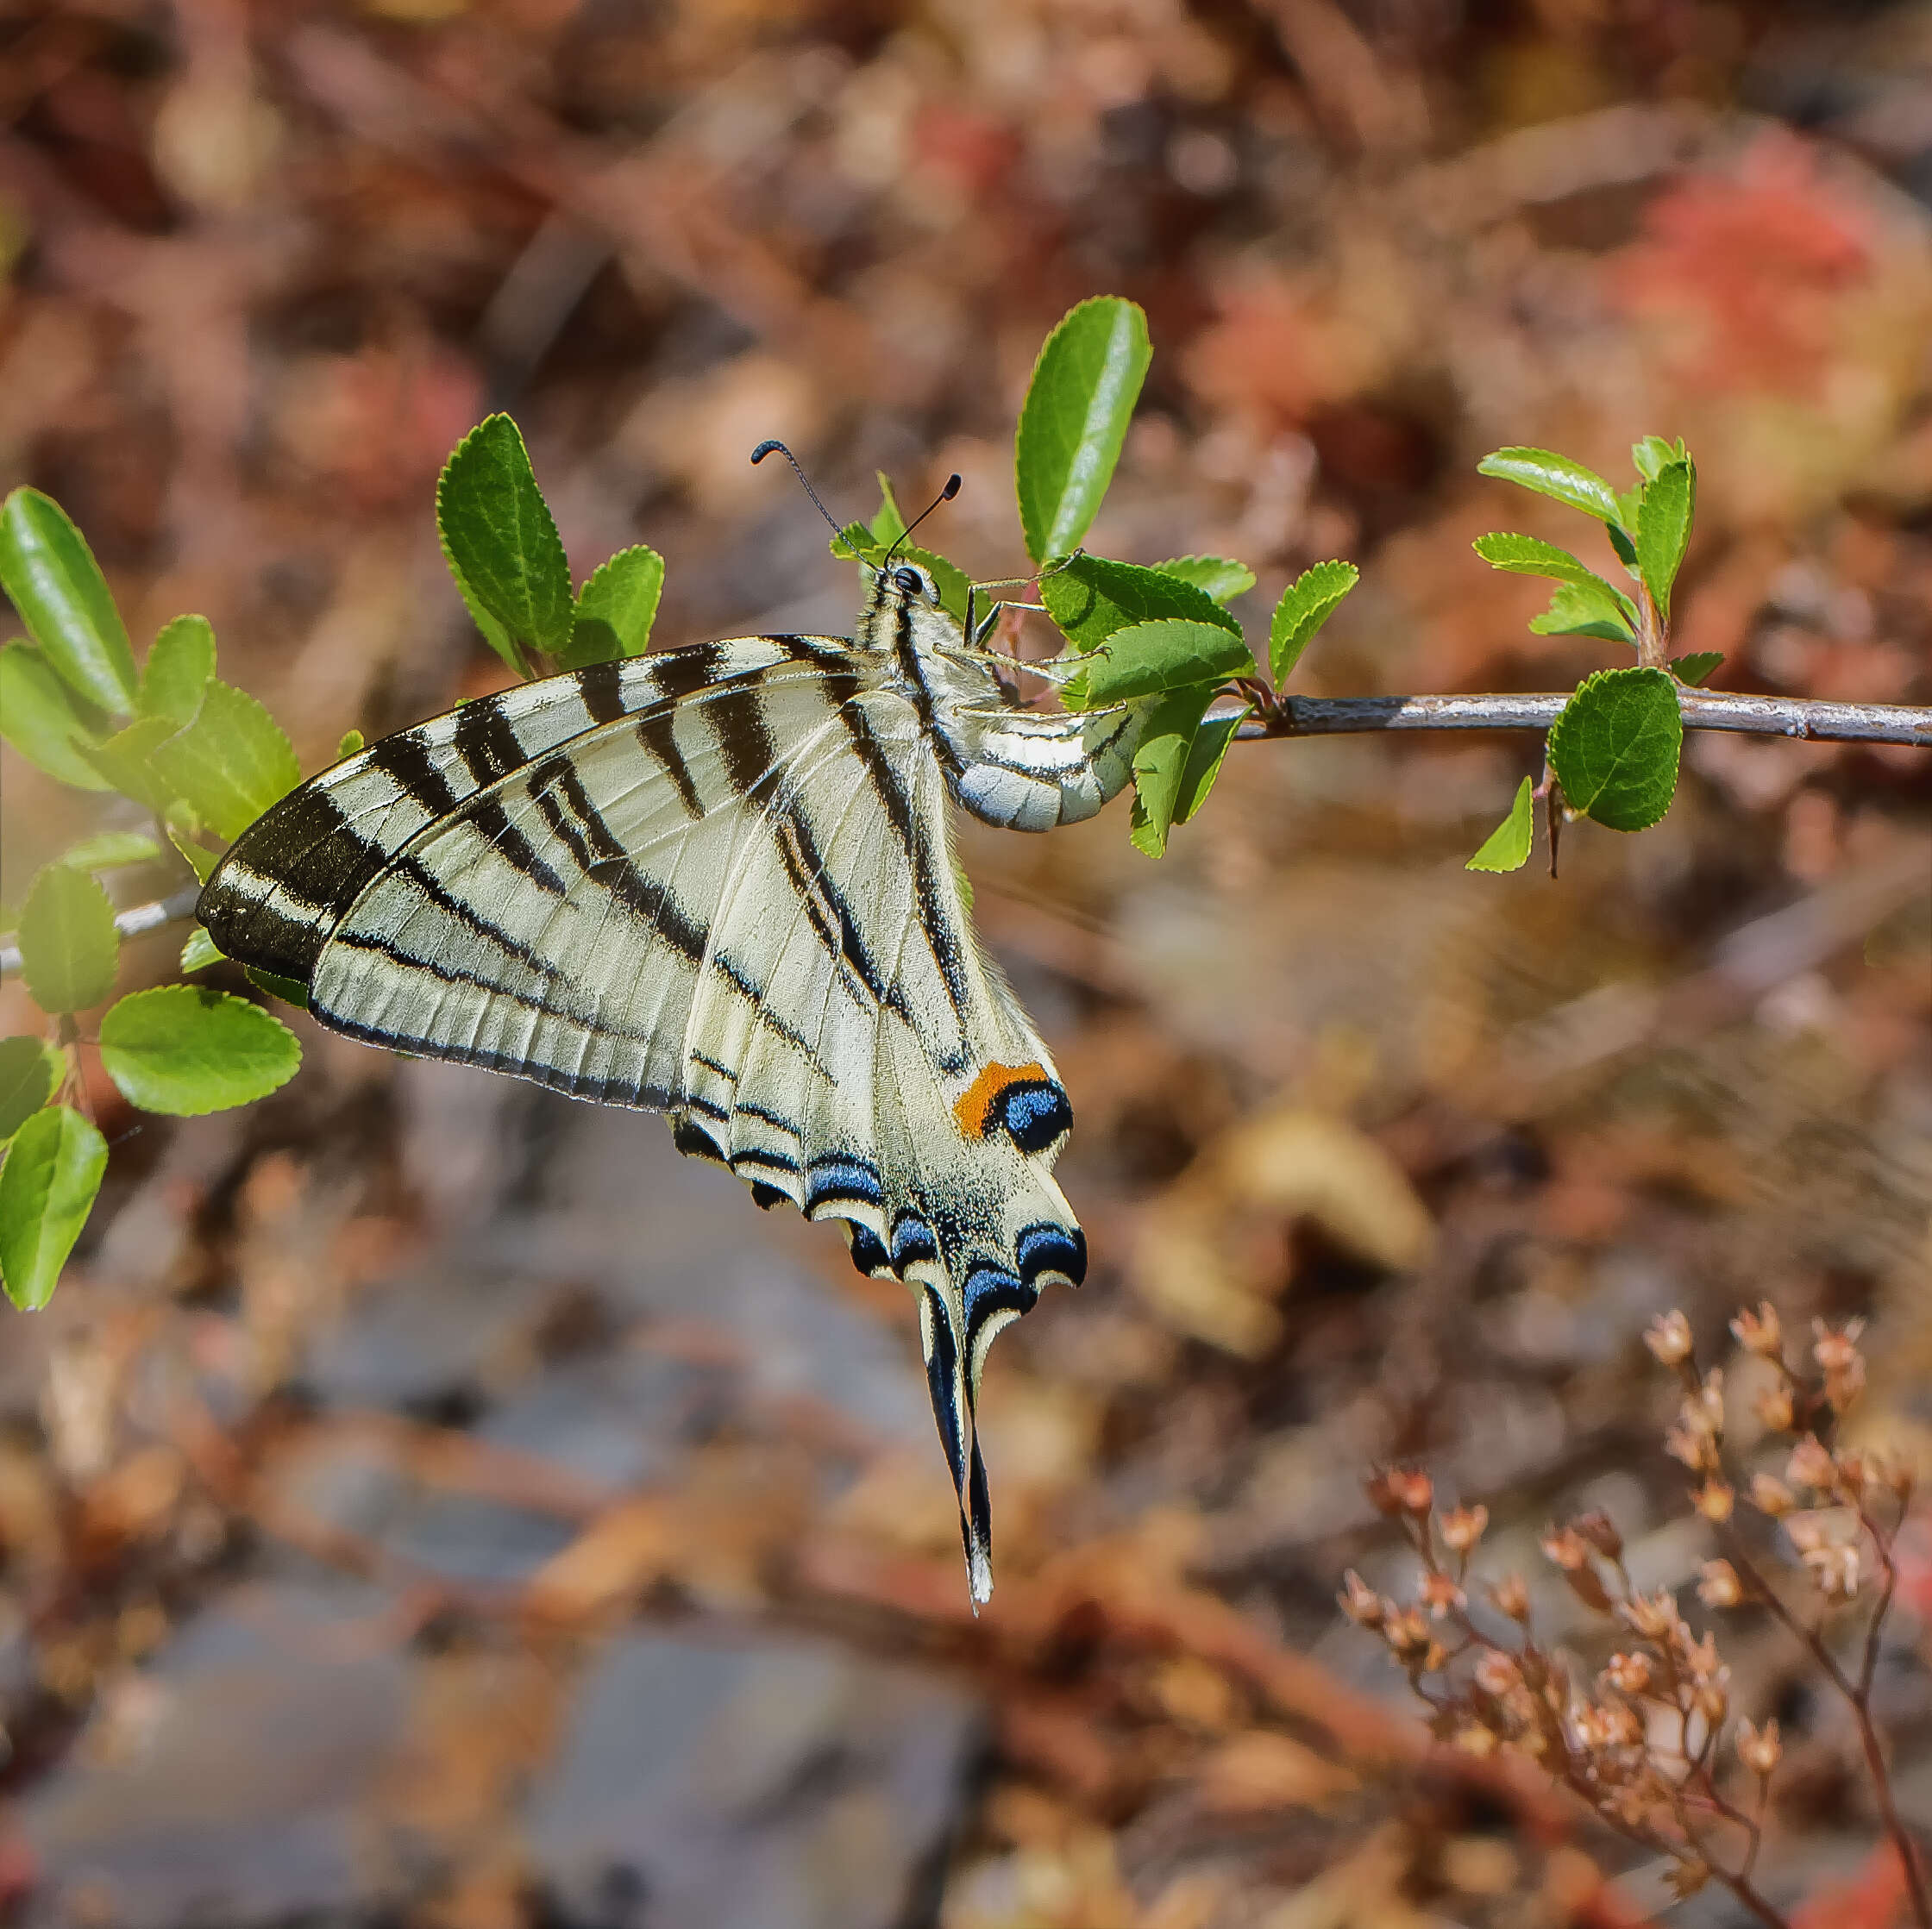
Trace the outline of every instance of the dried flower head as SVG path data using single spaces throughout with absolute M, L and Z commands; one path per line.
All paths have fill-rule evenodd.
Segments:
M 1792 1450 L 1786 1469 L 1786 1478 L 1792 1486 L 1828 1491 L 1835 1484 L 1836 1470 L 1831 1454 L 1815 1436 L 1808 1434 L 1801 1438 Z
M 1527 1623 L 1531 1612 L 1527 1586 L 1521 1575 L 1510 1573 L 1490 1587 L 1490 1598 L 1498 1611 L 1520 1624 Z
M 1835 1410 L 1841 1414 L 1856 1400 L 1865 1386 L 1866 1365 L 1856 1343 L 1865 1324 L 1862 1319 L 1851 1319 L 1841 1329 L 1832 1330 L 1821 1319 L 1814 1319 L 1813 1357 L 1825 1376 L 1826 1397 Z
M 1485 1647 L 1476 1663 L 1472 1677 L 1476 1686 L 1487 1694 L 1500 1699 L 1521 1684 L 1522 1677 L 1515 1658 L 1502 1650 Z
M 1753 1402 L 1754 1411 L 1761 1425 L 1770 1433 L 1790 1431 L 1794 1423 L 1794 1410 L 1792 1393 L 1789 1385 L 1782 1381 L 1760 1391 Z
M 1775 1476 L 1764 1471 L 1753 1475 L 1751 1492 L 1752 1503 L 1762 1513 L 1774 1519 L 1790 1513 L 1796 1505 L 1795 1498 L 1787 1486 Z
M 1740 1722 L 1735 1739 L 1737 1753 L 1746 1769 L 1761 1776 L 1769 1776 L 1780 1763 L 1782 1751 L 1778 1723 L 1775 1718 L 1769 1718 L 1761 1731 L 1747 1719 Z
M 1644 1336 L 1646 1344 L 1658 1361 L 1667 1367 L 1674 1367 L 1690 1356 L 1694 1342 L 1687 1316 L 1678 1308 L 1654 1318 Z
M 1441 1524 L 1442 1538 L 1450 1550 L 1458 1554 L 1468 1554 L 1477 1545 L 1487 1526 L 1489 1516 L 1485 1506 L 1460 1506 L 1445 1517 Z
M 1620 1558 L 1623 1550 L 1622 1538 L 1606 1513 L 1600 1509 L 1593 1509 L 1573 1519 L 1570 1525 L 1571 1530 L 1584 1538 L 1593 1550 L 1613 1561 Z
M 1647 1640 L 1659 1641 L 1669 1640 L 1683 1625 L 1679 1612 L 1669 1590 L 1661 1588 L 1654 1596 L 1634 1594 L 1618 1605 L 1617 1614 L 1633 1631 Z
M 1433 1569 L 1424 1574 L 1418 1586 L 1418 1602 L 1427 1609 L 1433 1619 L 1440 1621 L 1453 1610 L 1460 1610 L 1466 1603 L 1466 1595 L 1449 1575 Z
M 1770 1301 L 1762 1300 L 1755 1313 L 1742 1307 L 1730 1323 L 1730 1330 L 1745 1350 L 1758 1356 L 1776 1361 L 1782 1356 L 1783 1335 L 1778 1313 Z
M 1459 1726 L 1452 1736 L 1452 1746 L 1478 1758 L 1485 1758 L 1494 1754 L 1501 1744 L 1501 1738 L 1490 1728 L 1477 1722 L 1469 1722 Z
M 1676 1861 L 1664 1873 L 1664 1879 L 1678 1901 L 1687 1900 L 1704 1888 L 1711 1876 L 1710 1866 L 1700 1857 L 1692 1856 Z
M 1604 1683 L 1627 1695 L 1640 1696 L 1649 1690 L 1654 1677 L 1653 1667 L 1649 1656 L 1640 1651 L 1633 1653 L 1614 1653 L 1600 1677 Z
M 1565 1572 L 1575 1572 L 1588 1567 L 1590 1557 L 1590 1545 L 1573 1522 L 1560 1528 L 1551 1526 L 1541 1538 L 1540 1544 L 1546 1557 Z
M 1855 1542 L 1831 1543 L 1805 1550 L 1801 1556 L 1816 1587 L 1828 1599 L 1848 1600 L 1856 1594 L 1861 1583 L 1860 1552 Z
M 1702 1563 L 1697 1588 L 1698 1597 L 1706 1606 L 1719 1608 L 1735 1607 L 1743 1600 L 1743 1588 L 1739 1576 L 1728 1560 L 1713 1559 Z
M 1345 1574 L 1343 1592 L 1337 1598 L 1344 1613 L 1359 1625 L 1372 1629 L 1381 1626 L 1390 1606 L 1352 1569 Z
M 1427 1619 L 1419 1607 L 1387 1613 L 1383 1625 L 1383 1632 L 1389 1647 L 1398 1660 L 1406 1663 L 1420 1659 L 1433 1643 Z
M 1433 1491 L 1430 1476 L 1420 1469 L 1395 1468 L 1377 1477 L 1385 1487 L 1391 1505 L 1386 1506 L 1377 1500 L 1383 1512 L 1398 1512 L 1418 1517 L 1428 1514 L 1433 1505 Z
M 1712 1477 L 1692 1493 L 1693 1503 L 1698 1513 L 1709 1521 L 1720 1524 L 1732 1518 L 1734 1504 L 1734 1492 L 1728 1483 Z

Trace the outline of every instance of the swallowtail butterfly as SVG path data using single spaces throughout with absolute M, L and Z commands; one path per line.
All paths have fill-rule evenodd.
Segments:
M 747 636 L 590 666 L 481 698 L 370 745 L 285 797 L 238 838 L 206 884 L 198 916 L 229 957 L 304 983 L 314 1017 L 349 1037 L 520 1075 L 580 1099 L 667 1112 L 677 1149 L 729 1165 L 765 1207 L 787 1199 L 811 1218 L 842 1220 L 859 1270 L 904 1281 L 916 1297 L 932 1400 L 956 1487 L 975 1606 L 991 1593 L 989 1499 L 973 1417 L 988 1343 L 1051 1284 L 1082 1281 L 1086 1241 L 1050 1170 L 1071 1125 L 1070 1105 L 1040 1036 L 973 933 L 952 854 L 947 799 L 989 824 L 1035 832 L 1091 816 L 1126 784 L 1151 703 L 1070 715 L 1024 710 L 995 678 L 981 641 L 944 609 L 932 574 L 888 554 L 869 577 L 854 636 Z

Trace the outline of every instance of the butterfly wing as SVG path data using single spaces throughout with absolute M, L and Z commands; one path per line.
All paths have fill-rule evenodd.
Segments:
M 955 1475 L 975 1600 L 990 1591 L 989 1507 L 972 1421 L 979 1375 L 991 1337 L 1053 1281 L 1081 1278 L 1085 1246 L 1048 1168 L 1071 1118 L 1043 1044 L 972 938 L 951 858 L 943 777 L 913 705 L 875 683 L 866 656 L 827 638 L 750 638 L 586 669 L 488 698 L 373 745 L 285 798 L 242 836 L 209 881 L 199 915 L 228 955 L 307 982 L 315 1015 L 351 1036 L 524 1075 L 580 1097 L 668 1112 L 680 1149 L 724 1159 L 767 1205 L 787 1197 L 812 1217 L 844 1218 L 861 1269 L 901 1279 L 916 1293 L 936 1416 Z
M 1049 1168 L 1070 1124 L 1070 1111 L 1044 1044 L 973 936 L 952 859 L 944 780 L 913 705 L 890 689 L 850 688 L 837 705 L 842 748 L 792 760 L 768 792 L 764 837 L 747 841 L 712 924 L 713 944 L 753 963 L 799 1037 L 758 1020 L 719 975 L 705 976 L 692 1010 L 687 1133 L 768 1193 L 787 1197 L 811 1217 L 843 1218 L 860 1270 L 903 1281 L 916 1297 L 934 1412 L 954 1475 L 975 1600 L 991 1592 L 989 1502 L 973 1419 L 981 1375 L 991 1339 L 1055 1281 L 1077 1284 L 1085 1271 L 1085 1242 Z

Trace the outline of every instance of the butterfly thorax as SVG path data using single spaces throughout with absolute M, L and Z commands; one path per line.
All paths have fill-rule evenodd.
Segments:
M 1032 711 L 1001 687 L 983 653 L 972 648 L 959 621 L 942 605 L 934 579 L 916 566 L 900 564 L 873 572 L 856 629 L 856 647 L 880 660 L 882 681 L 913 704 L 956 801 L 982 820 L 1006 828 L 1040 831 L 1092 816 L 1126 783 L 1150 705 L 1138 704 L 1077 714 Z

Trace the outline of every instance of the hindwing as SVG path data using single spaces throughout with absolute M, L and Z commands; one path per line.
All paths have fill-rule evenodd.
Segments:
M 723 1160 L 768 1205 L 786 1198 L 812 1217 L 846 1221 L 855 1264 L 906 1281 L 917 1297 L 935 1412 L 954 1474 L 975 1600 L 990 1591 L 990 1522 L 972 1413 L 987 1344 L 1051 1280 L 1080 1281 L 1085 1245 L 1049 1169 L 1071 1117 L 1044 1046 L 973 936 L 954 867 L 943 773 L 916 704 L 881 680 L 877 659 L 829 637 L 745 638 L 574 672 L 482 699 L 375 744 L 293 792 L 245 832 L 208 882 L 199 914 L 224 953 L 306 982 L 316 1017 L 351 1036 L 528 1077 L 579 1097 L 668 1112 L 680 1149 Z

